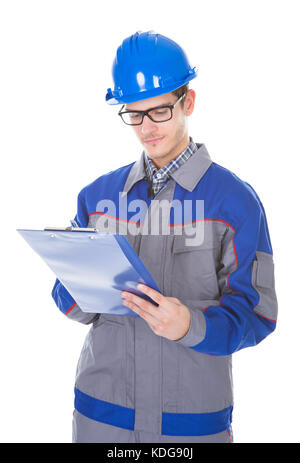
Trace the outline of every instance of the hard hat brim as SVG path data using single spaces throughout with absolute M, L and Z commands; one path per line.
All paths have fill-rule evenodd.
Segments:
M 108 89 L 108 92 L 106 96 L 106 101 L 109 105 L 113 105 L 130 103 L 139 101 L 147 99 L 169 93 L 186 84 L 197 76 L 197 71 L 195 70 L 191 76 L 191 74 L 185 79 L 176 83 L 176 85 L 172 85 L 164 87 L 157 87 L 149 90 L 141 91 L 138 93 L 131 95 L 117 95 L 117 92 Z

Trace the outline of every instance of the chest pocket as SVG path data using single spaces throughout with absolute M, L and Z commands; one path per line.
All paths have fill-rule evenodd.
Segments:
M 186 299 L 204 300 L 207 299 L 218 299 L 219 295 L 219 290 L 216 269 L 218 265 L 219 257 L 219 249 L 216 243 L 206 239 L 202 244 L 194 245 L 189 245 L 185 235 L 174 236 L 172 252 L 171 287 L 171 296 Z

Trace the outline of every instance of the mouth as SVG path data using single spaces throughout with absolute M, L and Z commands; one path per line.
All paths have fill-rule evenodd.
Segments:
M 159 143 L 164 137 L 165 136 L 157 138 L 149 139 L 144 141 L 146 144 L 155 145 Z

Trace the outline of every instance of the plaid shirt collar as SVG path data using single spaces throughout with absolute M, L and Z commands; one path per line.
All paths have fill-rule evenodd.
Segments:
M 190 136 L 190 142 L 187 148 L 174 159 L 173 159 L 166 165 L 159 169 L 155 166 L 150 157 L 143 151 L 144 159 L 144 164 L 146 173 L 148 178 L 152 183 L 152 189 L 155 195 L 163 187 L 169 178 L 171 173 L 177 170 L 180 166 L 184 164 L 187 159 L 189 159 L 191 155 L 199 149 Z

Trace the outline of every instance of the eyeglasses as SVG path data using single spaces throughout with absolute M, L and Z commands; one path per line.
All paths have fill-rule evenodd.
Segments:
M 185 92 L 173 105 L 166 105 L 155 107 L 145 111 L 122 111 L 125 105 L 124 104 L 118 114 L 122 119 L 125 124 L 130 125 L 142 125 L 143 121 L 146 114 L 153 122 L 159 123 L 164 122 L 170 120 L 173 116 L 173 110 L 180 101 L 186 96 Z

